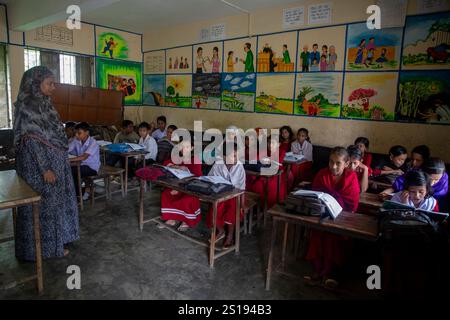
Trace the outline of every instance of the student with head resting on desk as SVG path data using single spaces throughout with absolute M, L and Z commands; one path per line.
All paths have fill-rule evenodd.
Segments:
M 178 231 L 185 231 L 190 227 L 195 227 L 201 219 L 200 202 L 198 198 L 178 191 L 167 188 L 165 188 L 161 195 L 161 219 L 166 221 L 165 223 L 170 226 L 175 226 L 179 220 L 182 224 L 178 227 Z M 181 164 L 174 165 L 171 159 L 168 160 L 163 164 L 177 169 L 187 170 L 195 176 L 201 176 L 202 172 L 201 163 L 199 159 L 192 154 L 193 146 L 189 140 L 183 140 L 177 147 L 181 152 Z M 185 161 L 185 157 L 190 160 Z M 164 227 L 163 225 L 159 225 L 160 227 Z
M 291 169 L 295 180 L 295 186 L 300 182 L 312 180 L 312 171 L 313 151 L 313 147 L 311 143 L 309 135 L 309 131 L 305 128 L 300 128 L 297 132 L 297 137 L 295 141 L 291 145 L 291 150 L 294 154 L 303 155 L 305 161 L 299 164 L 293 164 Z
M 430 156 L 430 150 L 428 146 L 424 145 L 420 145 L 415 147 L 414 147 L 412 151 L 411 152 L 411 156 L 410 160 L 408 164 L 408 170 L 420 170 L 423 164 Z
M 373 177 L 378 181 L 389 183 L 393 183 L 397 177 L 402 175 L 406 172 L 408 168 L 406 163 L 407 155 L 407 151 L 405 147 L 399 145 L 395 145 L 389 149 L 389 160 L 384 159 L 373 171 Z
M 445 164 L 443 160 L 436 158 L 430 157 L 421 165 L 421 170 L 430 176 L 430 183 L 433 190 L 433 196 L 439 203 L 440 207 L 445 208 L 445 198 L 447 194 L 448 190 L 448 175 L 445 171 Z M 380 196 L 385 199 L 389 199 L 391 194 L 404 190 L 405 179 L 405 175 L 404 175 L 397 178 L 393 184 L 392 187 L 387 189 L 380 193 Z
M 439 208 L 437 200 L 432 196 L 433 191 L 431 185 L 431 180 L 428 174 L 421 171 L 409 171 L 405 176 L 403 190 L 395 193 L 390 201 L 397 202 L 411 206 L 423 210 L 439 212 Z
M 75 132 L 74 128 L 76 124 L 76 123 L 72 121 L 69 121 L 65 123 L 64 126 L 68 141 L 70 144 L 75 137 Z
M 282 126 L 280 129 L 280 134 L 279 132 L 280 138 L 280 149 L 282 149 L 285 153 L 291 151 L 291 144 L 294 139 L 294 135 L 291 127 L 289 126 Z
M 372 163 L 372 154 L 368 151 L 369 149 L 369 145 L 370 143 L 368 138 L 364 137 L 359 137 L 355 139 L 354 144 L 356 146 L 361 150 L 362 156 L 362 163 L 369 168 L 369 177 L 372 173 L 371 165 Z
M 91 137 L 89 133 L 90 128 L 89 124 L 85 122 L 80 122 L 75 127 L 75 134 L 76 138 L 69 144 L 69 154 L 70 154 L 76 157 L 71 159 L 71 161 L 81 161 L 80 169 L 81 173 L 81 178 L 97 175 L 100 167 L 99 145 L 97 144 L 96 140 Z M 78 196 L 79 189 L 78 186 L 77 171 L 77 167 L 72 167 L 72 173 L 76 191 Z M 90 191 L 87 187 L 83 196 L 83 200 L 89 199 Z
M 157 125 L 152 134 L 152 137 L 157 141 L 158 141 L 163 138 L 167 135 L 167 128 L 166 130 L 167 121 L 165 116 L 159 116 L 157 119 Z
M 313 190 L 327 193 L 334 197 L 345 211 L 355 212 L 358 206 L 359 201 L 360 189 L 358 179 L 356 173 L 348 168 L 350 161 L 349 155 L 346 149 L 342 147 L 336 147 L 331 150 L 329 161 L 329 166 L 319 171 L 314 179 L 312 187 Z M 345 237 L 323 231 L 311 230 L 309 246 L 306 259 L 313 263 L 314 271 L 313 275 L 304 277 L 305 281 L 310 284 L 318 284 L 322 281 L 325 286 L 333 288 L 339 284 L 334 280 L 336 268 L 344 265 L 347 248 L 351 244 L 350 240 Z
M 236 189 L 245 190 L 246 176 L 243 165 L 238 158 L 238 145 L 234 142 L 230 151 L 226 147 L 226 143 L 225 141 L 221 148 L 223 151 L 223 157 L 217 157 L 213 166 L 208 175 L 211 176 L 220 176 L 230 182 Z M 233 198 L 218 204 L 216 221 L 217 231 L 216 241 L 219 241 L 226 237 L 223 246 L 225 249 L 233 245 L 234 230 L 236 222 L 236 213 L 237 199 Z M 206 222 L 209 229 L 213 224 L 213 211 L 211 207 L 207 216 Z M 226 236 L 224 226 L 227 225 L 227 234 Z M 243 217 L 243 213 L 241 209 L 241 218 Z
M 349 155 L 350 159 L 349 168 L 357 174 L 361 192 L 366 192 L 368 188 L 368 184 L 369 168 L 363 164 L 362 159 L 363 161 L 362 152 L 358 146 L 352 145 L 347 148 Z

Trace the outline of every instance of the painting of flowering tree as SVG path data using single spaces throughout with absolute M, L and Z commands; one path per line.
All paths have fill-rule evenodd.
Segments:
M 390 121 L 394 120 L 394 115 L 396 100 L 396 86 L 398 75 L 395 73 L 387 72 L 382 74 L 370 73 L 353 73 L 347 74 L 344 89 L 344 95 L 342 111 L 342 116 L 346 118 L 365 119 L 377 121 Z

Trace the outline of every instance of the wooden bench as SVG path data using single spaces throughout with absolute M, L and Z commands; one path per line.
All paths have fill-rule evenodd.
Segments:
M 87 187 L 88 185 L 91 189 L 91 205 L 94 205 L 96 199 L 105 197 L 109 200 L 111 199 L 111 195 L 118 192 L 121 192 L 123 198 L 125 196 L 124 183 L 124 175 L 125 169 L 105 165 L 101 165 L 98 174 L 94 176 L 83 177 Z M 95 197 L 95 185 L 94 181 L 99 179 L 103 179 L 105 187 L 105 194 Z M 111 177 L 120 177 L 120 190 L 111 192 Z
M 258 226 L 259 226 L 260 218 L 260 208 L 259 203 L 260 199 L 259 194 L 251 192 L 245 192 L 243 208 L 244 214 L 244 226 L 243 230 L 245 235 L 246 235 L 248 230 L 248 234 L 252 234 L 253 222 L 253 216 L 256 209 L 257 225 Z

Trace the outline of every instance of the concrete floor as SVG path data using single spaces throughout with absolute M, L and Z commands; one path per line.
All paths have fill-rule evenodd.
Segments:
M 270 291 L 265 291 L 265 271 L 269 229 L 259 230 L 254 235 L 241 236 L 241 248 L 239 256 L 231 253 L 216 260 L 214 269 L 209 269 L 207 249 L 190 242 L 167 230 L 159 230 L 154 223 L 146 223 L 143 232 L 139 231 L 137 218 L 138 206 L 138 191 L 132 191 L 124 201 L 118 193 L 109 203 L 101 200 L 97 201 L 94 207 L 87 205 L 84 211 L 80 213 L 80 240 L 70 246 L 71 253 L 67 258 L 44 260 L 44 281 L 45 295 L 37 298 L 34 281 L 19 285 L 11 289 L 0 290 L 0 299 L 309 299 L 376 298 L 376 294 L 365 288 L 366 276 L 362 267 L 357 264 L 350 277 L 346 281 L 339 292 L 332 292 L 316 287 L 312 288 L 304 285 L 300 278 L 293 279 L 286 276 L 275 274 L 272 279 L 272 287 Z M 0 243 L 0 287 L 14 279 L 32 274 L 34 270 L 34 263 L 18 263 L 14 256 L 14 242 Z M 69 290 L 66 286 L 67 277 L 66 270 L 69 265 L 78 265 L 81 269 L 81 290 Z M 159 215 L 159 191 L 154 189 L 146 194 L 145 207 L 146 218 Z M 12 234 L 12 217 L 4 211 L 0 213 L 0 238 Z M 298 276 L 311 272 L 309 264 L 300 260 L 291 259 L 288 270 Z

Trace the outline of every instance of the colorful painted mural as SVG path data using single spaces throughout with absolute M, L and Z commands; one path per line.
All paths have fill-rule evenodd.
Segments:
M 192 107 L 192 75 L 166 75 L 166 85 L 165 106 L 172 106 L 190 108 Z
M 293 74 L 273 75 L 267 74 L 258 75 L 257 84 L 255 110 L 257 112 L 262 112 L 284 114 L 292 114 L 293 110 L 293 105 L 294 85 L 295 75 Z
M 116 33 L 112 32 L 103 32 L 98 36 L 97 43 L 98 43 L 97 50 L 97 55 L 101 57 L 106 57 L 112 59 L 127 59 L 129 55 L 128 49 L 128 43 L 123 37 Z
M 217 73 L 212 74 L 193 74 L 192 97 L 192 101 L 193 107 L 199 109 L 203 108 L 212 109 L 220 109 L 221 95 L 221 75 Z
M 165 86 L 165 75 L 144 75 L 144 79 L 143 102 L 144 105 L 157 106 L 164 106 Z
M 297 32 L 286 32 L 270 35 L 262 36 L 258 37 L 258 48 L 257 65 L 258 67 L 257 72 L 295 72 L 295 59 L 297 52 Z
M 222 74 L 222 109 L 232 111 L 254 112 L 256 84 L 256 73 L 230 73 L 228 74 Z
M 224 46 L 224 63 L 223 72 L 231 73 L 236 72 L 248 72 L 252 73 L 255 72 L 256 48 L 256 37 L 248 38 L 225 41 Z

